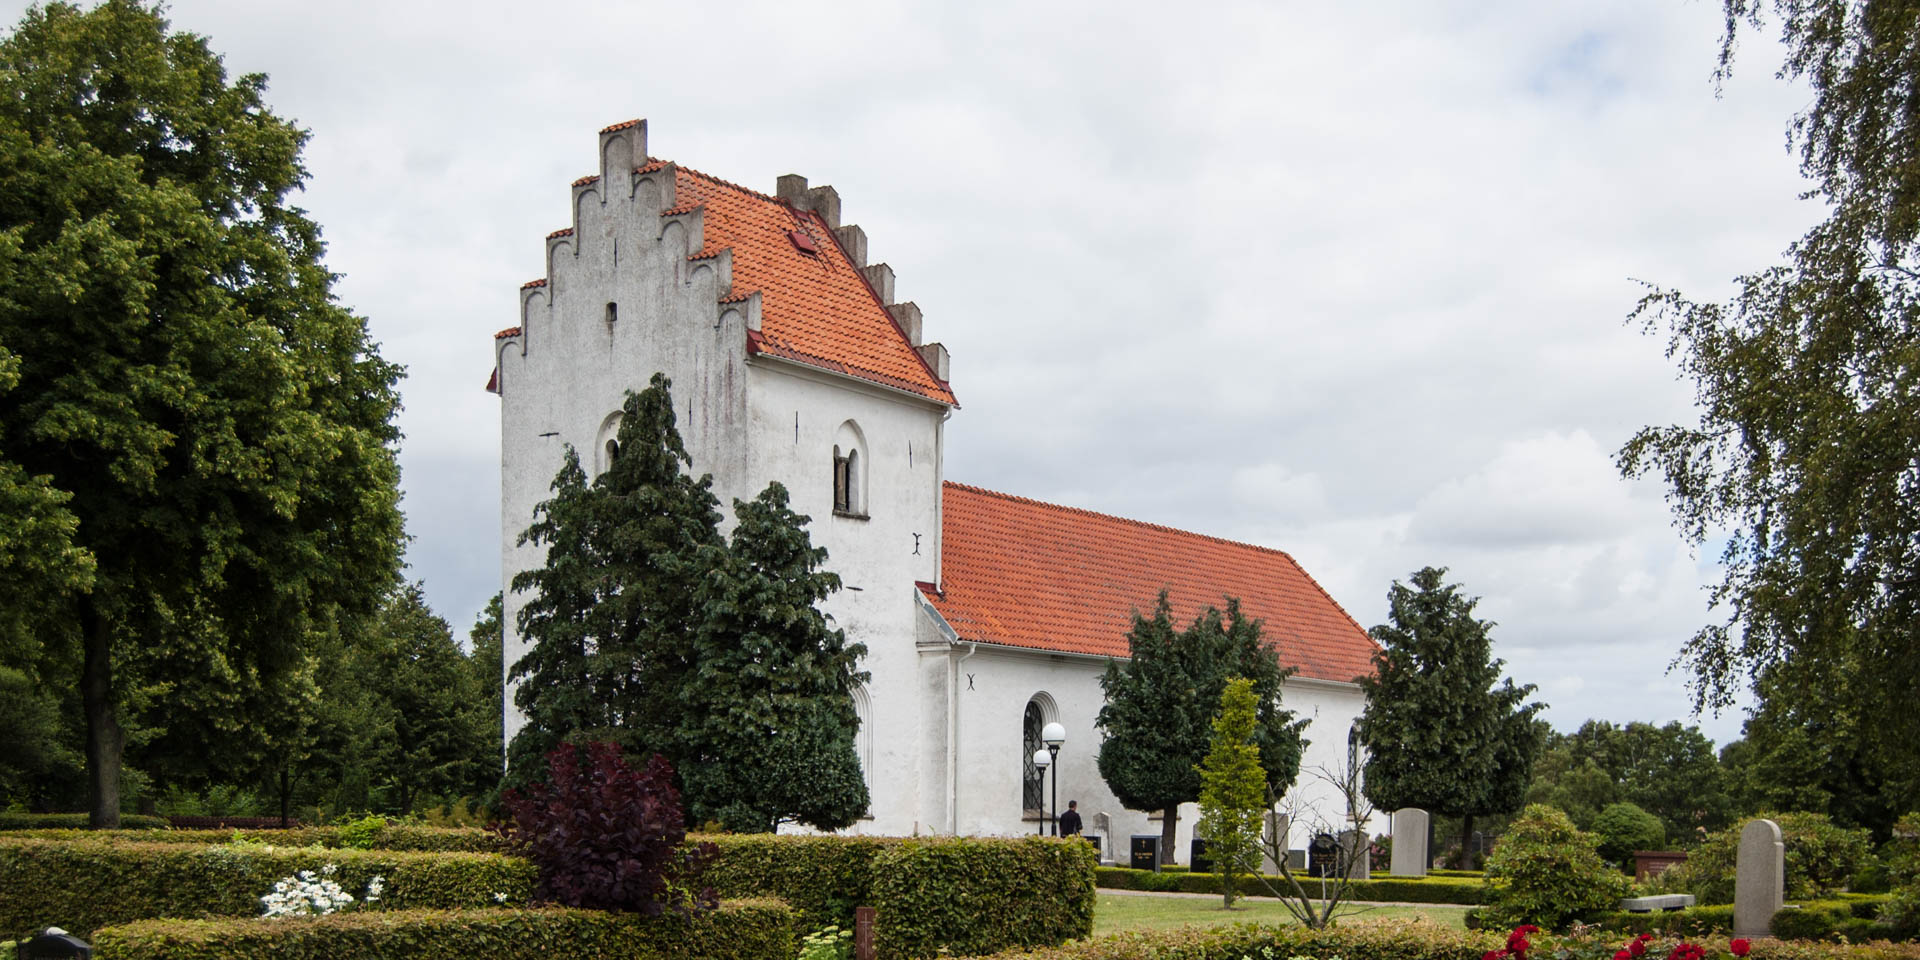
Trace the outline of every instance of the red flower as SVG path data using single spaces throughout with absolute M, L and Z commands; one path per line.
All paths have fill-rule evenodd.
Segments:
M 1649 938 L 1643 934 L 1641 937 L 1630 942 L 1627 949 L 1632 957 L 1637 958 L 1643 955 L 1645 951 L 1645 944 Z
M 1528 924 L 1516 928 L 1514 932 L 1518 933 L 1531 935 L 1540 932 L 1540 928 L 1534 925 Z
M 1612 960 L 1631 960 L 1632 954 L 1626 949 L 1618 950 Z
M 1649 932 L 1644 932 L 1637 936 L 1637 940 L 1644 942 L 1651 941 L 1653 938 L 1653 934 Z
M 1682 942 L 1673 949 L 1668 956 L 1668 960 L 1705 960 L 1704 949 L 1697 945 Z
M 1747 957 L 1751 949 L 1751 944 L 1749 940 L 1743 938 L 1730 941 L 1729 947 L 1734 956 L 1739 957 Z
M 1516 955 L 1524 955 L 1531 947 L 1530 942 L 1522 932 L 1516 930 L 1509 938 L 1507 942 L 1507 950 Z
M 1482 960 L 1503 960 L 1507 955 L 1507 951 L 1503 950 L 1492 950 L 1483 955 Z

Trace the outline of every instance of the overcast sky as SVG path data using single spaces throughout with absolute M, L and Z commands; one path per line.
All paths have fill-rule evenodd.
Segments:
M 596 130 L 635 116 L 649 119 L 651 153 L 765 191 L 789 171 L 838 188 L 845 222 L 859 223 L 951 355 L 960 409 L 949 424 L 948 479 L 1289 550 L 1365 627 L 1383 621 L 1389 582 L 1440 564 L 1480 602 L 1514 678 L 1538 685 L 1552 722 L 1694 719 L 1671 656 L 1711 614 L 1703 586 L 1717 580 L 1714 549 L 1693 553 L 1672 531 L 1659 484 L 1621 481 L 1610 458 L 1639 425 L 1691 420 L 1691 385 L 1676 380 L 1661 339 L 1625 323 L 1644 280 L 1722 299 L 1735 275 L 1768 265 L 1820 212 L 1805 201 L 1783 129 L 1807 95 L 1776 80 L 1772 35 L 1750 35 L 1720 97 L 1711 82 L 1721 7 L 1705 0 L 1207 4 L 1108 2 L 891 4 L 480 2 L 177 0 L 174 26 L 208 35 L 233 72 L 267 72 L 272 107 L 312 131 L 305 205 L 324 227 L 340 299 L 368 318 L 385 357 L 406 365 L 403 463 L 412 575 L 461 636 L 498 585 L 498 401 L 486 391 L 492 332 L 515 323 L 518 284 L 541 275 L 545 233 L 569 224 L 569 181 L 596 170 Z M 1718 742 L 1738 735 L 1738 714 L 1697 719 Z M 11 23 L 26 5 L 0 0 Z

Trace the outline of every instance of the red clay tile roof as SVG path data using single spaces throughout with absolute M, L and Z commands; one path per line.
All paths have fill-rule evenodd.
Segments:
M 1281 551 L 1047 503 L 949 482 L 944 485 L 941 592 L 923 583 L 920 588 L 962 639 L 1067 653 L 1125 657 L 1132 612 L 1151 613 L 1160 589 L 1168 589 L 1175 622 L 1184 628 L 1207 605 L 1223 606 L 1225 596 L 1238 597 L 1246 614 L 1263 620 L 1262 636 L 1276 645 L 1282 665 L 1296 666 L 1300 677 L 1347 682 L 1370 672 L 1375 642 L 1289 555 Z
M 527 289 L 544 287 L 548 285 L 548 278 L 540 278 L 528 281 L 522 284 L 520 289 L 524 290 Z
M 518 326 L 514 326 L 499 331 L 494 335 L 495 339 L 499 339 L 519 336 L 522 332 L 522 328 Z
M 644 122 L 644 119 L 632 119 L 618 123 L 602 128 L 599 133 L 604 134 L 636 126 Z
M 768 354 L 885 385 L 949 404 L 956 403 L 949 384 L 938 379 L 910 342 L 819 214 L 795 210 L 776 198 L 682 167 L 676 167 L 676 213 L 704 208 L 705 247 L 689 259 L 703 259 L 731 249 L 733 288 L 722 296 L 722 302 L 739 302 L 755 291 L 761 294 L 761 331 L 748 334 L 748 352 Z M 788 234 L 803 232 L 818 249 L 813 255 L 799 250 Z M 649 173 L 667 165 L 656 159 L 639 169 Z

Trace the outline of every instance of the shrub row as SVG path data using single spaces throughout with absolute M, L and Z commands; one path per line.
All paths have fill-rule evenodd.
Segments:
M 342 913 L 314 919 L 145 920 L 99 930 L 92 941 L 101 955 L 124 960 L 367 960 L 405 957 L 409 960 L 464 960 L 473 956 L 495 960 L 544 960 L 551 957 L 593 957 L 614 960 L 757 960 L 794 957 L 797 952 L 796 915 L 784 905 L 770 900 L 728 903 L 718 911 L 689 919 L 671 915 L 656 917 L 571 909 L 414 910 Z
M 1862 895 L 1839 900 L 1815 901 L 1787 906 L 1773 915 L 1772 929 L 1775 936 L 1786 940 L 1832 940 L 1843 936 L 1851 942 L 1895 939 L 1895 929 L 1877 921 L 1888 897 Z M 1651 933 L 1664 935 L 1703 936 L 1732 930 L 1734 908 L 1729 905 L 1711 905 L 1649 913 L 1612 912 L 1598 923 L 1603 930 L 1625 934 Z
M 54 829 L 83 830 L 89 827 L 89 815 L 85 813 L 57 813 L 47 814 L 0 812 L 0 831 Z M 140 815 L 121 815 L 121 826 L 128 829 L 143 828 L 168 828 L 169 822 L 165 817 Z
M 357 898 L 374 875 L 385 876 L 385 892 L 379 902 L 381 909 L 479 907 L 493 905 L 501 892 L 513 903 L 525 903 L 534 887 L 535 871 L 526 861 L 494 854 L 335 850 L 117 842 L 66 842 L 38 839 L 0 838 L 0 939 L 54 925 L 83 937 L 104 926 L 155 918 L 252 917 L 263 912 L 259 899 L 279 878 L 337 863 L 336 883 Z
M 1486 952 L 1505 946 L 1505 932 L 1460 932 L 1421 920 L 1349 921 L 1327 930 L 1316 931 L 1293 925 L 1246 924 L 1217 927 L 1188 927 L 1123 933 L 1034 951 L 1009 951 L 994 955 L 990 960 L 1243 960 L 1248 957 L 1338 957 L 1347 960 L 1480 960 Z M 1752 941 L 1749 960 L 1920 960 L 1920 944 L 1876 942 L 1861 945 L 1768 939 Z M 1726 938 L 1692 938 L 1711 956 L 1730 953 Z M 1658 944 L 1646 956 L 1666 956 L 1671 944 Z
M 448 828 L 407 825 L 388 825 L 370 831 L 338 826 L 312 826 L 287 829 L 253 829 L 238 831 L 246 841 L 274 846 L 377 849 L 382 850 L 428 852 L 502 852 L 505 846 L 498 836 L 479 828 Z M 9 837 L 73 841 L 164 843 L 195 845 L 226 844 L 235 837 L 235 829 L 167 829 L 163 820 L 157 829 L 128 829 L 97 831 L 81 829 L 35 828 L 9 833 Z
M 1347 898 L 1358 901 L 1403 902 L 1471 905 L 1488 903 L 1492 889 L 1481 881 L 1458 878 L 1430 878 L 1359 879 L 1349 882 Z M 1219 891 L 1219 879 L 1212 873 L 1160 873 L 1116 867 L 1102 867 L 1095 870 L 1098 887 L 1165 892 L 1215 893 Z M 1284 880 L 1269 874 L 1264 880 L 1250 876 L 1241 878 L 1238 889 L 1244 896 L 1271 896 L 1268 882 L 1278 889 L 1284 889 Z M 1300 882 L 1311 892 L 1317 892 L 1319 882 L 1302 877 Z
M 791 904 L 810 926 L 849 923 L 854 906 L 874 906 L 877 912 L 876 950 L 890 957 L 930 957 L 943 948 L 961 956 L 1018 946 L 1056 943 L 1090 934 L 1095 896 L 1094 874 L 1096 859 L 1090 844 L 1030 837 L 1011 839 L 931 838 L 917 839 L 819 836 L 716 835 L 688 837 L 690 842 L 714 841 L 720 854 L 706 878 L 723 897 L 774 896 Z

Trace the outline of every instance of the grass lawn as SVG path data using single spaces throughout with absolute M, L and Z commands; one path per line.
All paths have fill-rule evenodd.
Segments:
M 1103 892 L 1098 896 L 1094 920 L 1095 936 L 1135 929 L 1153 929 L 1193 925 L 1220 925 L 1251 921 L 1272 922 L 1291 922 L 1291 916 L 1279 901 L 1268 898 L 1241 898 L 1232 911 L 1222 910 L 1220 898 L 1130 895 Z M 1356 907 L 1342 907 L 1341 916 L 1371 918 L 1423 916 L 1454 929 L 1464 929 L 1465 907 Z

